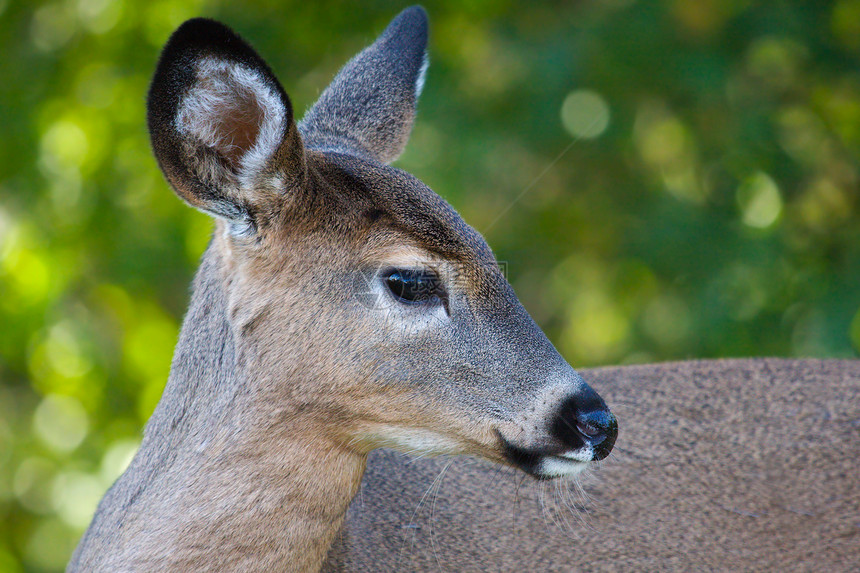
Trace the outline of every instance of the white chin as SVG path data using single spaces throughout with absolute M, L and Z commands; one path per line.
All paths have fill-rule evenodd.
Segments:
M 547 456 L 542 459 L 535 473 L 544 478 L 556 478 L 577 475 L 587 468 L 589 463 L 572 459 L 553 456 Z

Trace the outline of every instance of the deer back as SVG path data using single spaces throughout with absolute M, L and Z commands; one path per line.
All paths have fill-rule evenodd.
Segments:
M 446 571 L 698 571 L 703 570 L 850 571 L 860 562 L 860 361 L 755 359 L 684 362 L 587 370 L 583 374 L 600 387 L 624 423 L 618 446 L 592 475 L 580 478 L 581 490 L 572 485 L 542 484 L 476 460 L 458 459 L 413 460 L 393 452 L 377 452 L 371 458 L 362 488 L 351 507 L 344 531 L 330 557 L 329 570 Z

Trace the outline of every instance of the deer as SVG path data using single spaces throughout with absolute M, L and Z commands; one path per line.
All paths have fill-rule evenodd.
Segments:
M 421 454 L 471 454 L 514 465 L 544 480 L 572 475 L 609 454 L 617 436 L 617 421 L 600 397 L 559 354 L 518 301 L 485 241 L 441 198 L 413 176 L 389 165 L 401 152 L 411 130 L 427 64 L 427 15 L 421 7 L 403 10 L 374 43 L 348 62 L 299 123 L 281 83 L 254 49 L 225 25 L 202 18 L 181 24 L 163 49 L 147 98 L 147 118 L 154 155 L 171 187 L 185 202 L 215 217 L 213 238 L 200 264 L 164 394 L 146 427 L 141 447 L 125 472 L 107 492 L 70 563 L 68 571 L 320 570 L 365 472 L 368 452 L 383 446 Z
M 718 568 L 736 563 L 856 563 L 858 531 L 858 363 L 850 361 L 706 361 L 597 369 L 580 374 L 564 360 L 517 299 L 486 242 L 444 200 L 415 177 L 391 165 L 408 141 L 427 67 L 427 15 L 420 6 L 401 11 L 376 41 L 345 65 L 299 122 L 288 97 L 271 69 L 250 45 L 224 25 L 208 19 L 191 19 L 175 31 L 162 51 L 148 95 L 147 116 L 154 155 L 172 189 L 183 201 L 215 218 L 213 237 L 201 260 L 162 399 L 148 422 L 136 457 L 102 499 L 66 570 L 75 571 L 255 571 L 522 570 Z M 604 400 L 617 405 L 625 437 L 617 448 L 618 421 Z M 571 482 L 583 490 L 575 504 L 567 494 Z M 546 487 L 565 494 L 547 499 Z M 572 519 L 582 526 L 556 527 Z

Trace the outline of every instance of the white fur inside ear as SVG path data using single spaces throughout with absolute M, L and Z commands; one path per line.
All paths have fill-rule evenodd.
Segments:
M 215 150 L 221 158 L 227 162 L 237 174 L 240 188 L 251 187 L 283 140 L 286 126 L 287 112 L 279 95 L 259 72 L 239 63 L 208 57 L 197 62 L 197 80 L 181 100 L 174 125 L 179 133 Z M 211 165 L 206 169 L 217 169 L 224 166 Z

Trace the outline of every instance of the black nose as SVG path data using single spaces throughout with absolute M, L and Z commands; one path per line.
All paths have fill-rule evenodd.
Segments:
M 565 400 L 552 421 L 551 434 L 567 448 L 574 450 L 579 449 L 587 444 L 592 446 L 594 452 L 592 460 L 600 460 L 605 458 L 611 451 L 617 436 L 617 420 L 600 397 L 590 387 L 585 390 Z

